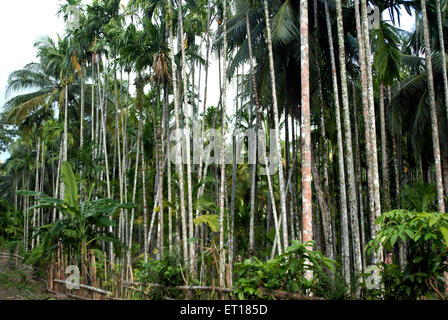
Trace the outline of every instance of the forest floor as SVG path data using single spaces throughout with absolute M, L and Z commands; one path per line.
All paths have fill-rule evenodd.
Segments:
M 17 265 L 7 257 L 0 255 L 0 300 L 47 300 L 51 298 L 51 296 L 47 291 L 44 283 L 35 280 L 32 276 L 32 272 L 19 264 Z

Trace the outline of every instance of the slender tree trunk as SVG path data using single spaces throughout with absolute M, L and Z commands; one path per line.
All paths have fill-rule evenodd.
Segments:
M 138 175 L 139 166 L 140 150 L 140 144 L 142 140 L 142 127 L 143 121 L 142 117 L 143 97 L 144 92 L 143 91 L 144 88 L 143 79 L 140 73 L 135 81 L 136 85 L 136 101 L 137 107 L 139 111 L 139 118 L 138 135 L 136 143 L 137 145 L 136 147 L 137 151 L 136 155 L 134 177 L 133 184 L 132 203 L 135 203 Z M 128 276 L 129 268 L 132 268 L 131 263 L 132 245 L 133 233 L 133 229 L 135 213 L 135 208 L 132 208 L 131 213 L 131 217 L 129 225 L 128 241 L 127 246 L 127 251 L 126 276 L 129 280 Z
M 35 192 L 39 191 L 39 168 L 40 148 L 40 138 L 38 138 L 37 145 L 36 156 L 36 160 L 35 179 Z M 34 207 L 33 212 L 32 224 L 33 230 L 32 235 L 31 248 L 32 250 L 35 246 L 35 242 L 34 231 L 36 227 L 36 216 L 38 213 L 38 209 Z
M 182 56 L 181 63 L 184 103 L 183 111 L 185 116 L 185 130 L 188 134 L 188 136 L 185 140 L 186 143 L 184 153 L 186 156 L 187 177 L 188 201 L 188 216 L 189 234 L 189 238 L 194 238 L 193 208 L 192 193 L 191 167 L 190 144 L 190 128 L 189 124 L 190 118 L 190 108 L 187 91 L 187 85 L 188 85 L 186 73 L 185 45 L 182 45 L 181 56 Z M 195 278 L 195 242 L 190 242 L 189 254 L 190 262 L 190 272 L 193 279 Z M 179 30 L 182 44 L 184 44 L 183 13 L 182 15 L 182 0 L 179 0 L 178 12 Z
M 233 152 L 232 174 L 231 196 L 230 211 L 229 239 L 229 281 L 232 286 L 233 280 L 233 276 L 232 271 L 233 267 L 234 245 L 233 247 L 234 234 L 233 229 L 234 225 L 235 209 L 236 187 L 237 172 L 238 164 L 237 166 L 236 149 L 236 138 L 234 134 L 232 138 L 233 149 L 232 147 Z M 235 118 L 234 129 L 239 129 L 239 117 L 238 113 L 239 109 L 238 103 L 239 89 L 239 74 L 237 70 L 236 87 L 236 94 L 237 98 L 235 110 Z M 244 69 L 243 72 L 244 75 Z
M 302 242 L 306 243 L 313 240 L 312 219 L 312 198 L 311 175 L 311 136 L 310 103 L 309 65 L 309 50 L 308 17 L 308 0 L 300 0 L 300 37 L 301 59 L 301 140 L 302 146 L 301 150 L 302 166 L 302 219 L 303 235 Z M 312 279 L 312 272 L 307 271 L 305 275 L 307 279 Z
M 445 212 L 445 208 L 443 192 L 442 176 L 441 161 L 439 139 L 439 134 L 435 95 L 434 84 L 432 66 L 431 55 L 430 38 L 427 15 L 426 8 L 426 0 L 421 0 L 421 4 L 423 20 L 425 48 L 426 68 L 428 80 L 428 86 L 430 106 L 431 119 L 433 146 L 434 157 L 435 173 L 437 192 L 437 200 L 439 212 Z
M 382 177 L 384 200 L 385 205 L 384 208 L 386 210 L 390 209 L 390 193 L 389 172 L 388 167 L 387 144 L 386 121 L 385 113 L 384 94 L 384 88 L 383 83 L 380 83 L 379 88 L 379 104 L 380 112 L 381 134 L 381 147 Z
M 67 161 L 68 153 L 68 83 L 66 83 L 65 86 L 65 95 L 64 126 L 63 138 L 62 151 L 62 162 Z M 60 186 L 60 198 L 64 200 L 64 187 L 65 187 L 61 179 Z
M 80 105 L 81 103 L 80 118 L 80 148 L 84 147 L 83 146 L 84 140 L 84 119 L 85 99 L 85 79 L 82 71 L 81 73 L 80 79 L 81 85 L 81 95 L 80 99 L 81 99 Z
M 206 56 L 205 77 L 205 81 L 203 103 L 203 118 L 201 122 L 201 147 L 199 151 L 199 160 L 198 181 L 200 181 L 204 178 L 206 178 L 206 169 L 203 170 L 204 159 L 204 155 L 202 146 L 204 145 L 204 139 L 206 119 L 205 117 L 207 109 L 208 80 L 209 72 L 209 67 L 210 45 L 210 35 L 211 13 L 211 5 L 209 0 L 207 5 L 208 9 L 207 10 L 208 14 L 207 19 L 206 42 Z M 197 199 L 201 197 L 204 189 L 204 185 L 201 185 L 198 192 Z M 199 214 L 199 210 L 196 211 L 196 216 L 200 215 Z M 202 174 L 204 170 L 204 175 Z
M 372 238 L 375 237 L 379 227 L 375 221 L 381 214 L 380 183 L 379 179 L 378 160 L 376 136 L 375 108 L 374 103 L 373 81 L 372 76 L 372 66 L 370 44 L 370 36 L 369 32 L 366 1 L 361 1 L 361 6 L 362 16 L 361 14 L 363 29 L 363 36 L 365 53 L 366 69 L 367 73 L 368 103 L 369 101 L 368 116 L 369 124 L 366 130 L 370 130 L 370 135 L 372 179 L 374 203 L 374 216 L 371 217 L 372 234 Z M 383 261 L 383 252 L 382 247 L 373 255 L 374 263 Z
M 107 194 L 108 198 L 111 198 L 111 189 L 109 175 L 109 166 L 107 146 L 106 120 L 107 114 L 106 110 L 107 104 L 107 98 L 105 94 L 103 94 L 103 97 L 100 96 L 100 102 L 99 100 L 101 117 L 102 136 L 103 152 L 105 160 L 105 170 L 106 182 Z M 100 74 L 99 63 L 99 59 L 97 62 L 98 74 Z M 104 90 L 106 90 L 107 77 L 105 78 L 106 82 L 104 85 Z
M 171 0 L 167 0 L 167 11 L 169 19 L 168 19 L 167 23 L 169 31 L 169 46 L 172 75 L 174 98 L 175 123 L 176 131 L 176 139 L 179 145 L 181 141 L 180 127 L 179 94 L 175 63 L 174 53 L 173 18 Z M 185 266 L 188 268 L 188 256 L 187 237 L 186 214 L 185 202 L 184 187 L 184 180 L 182 158 L 182 151 L 180 145 L 176 150 L 176 165 L 179 177 L 179 186 L 180 208 L 182 227 L 182 238 L 183 254 Z
M 445 152 L 442 152 L 442 168 L 443 172 L 444 184 L 445 194 L 448 195 L 448 153 L 446 149 Z
M 164 172 L 164 148 L 163 143 L 164 135 L 163 114 L 163 109 L 162 112 L 162 118 L 160 124 L 158 128 L 158 152 L 157 150 L 158 158 L 158 165 L 159 169 L 157 178 L 158 178 L 157 190 L 159 207 L 159 223 L 160 227 L 159 240 L 159 248 L 158 248 L 161 259 L 165 258 L 164 257 L 164 213 L 163 194 Z M 144 161 L 144 158 L 141 159 Z
M 104 90 L 102 100 L 101 95 L 99 100 L 101 117 L 102 137 L 102 142 L 103 146 L 102 147 L 104 156 L 105 166 L 106 186 L 107 192 L 107 196 L 110 200 L 112 197 L 111 190 L 111 186 L 109 174 L 109 164 L 107 146 L 106 120 L 107 116 L 107 106 L 108 100 L 106 94 L 106 86 L 108 82 L 108 77 L 106 73 L 105 82 L 103 89 Z M 114 260 L 114 255 L 113 244 L 111 241 L 109 244 L 109 253 L 110 263 L 112 264 Z M 100 75 L 99 60 L 97 62 L 97 67 L 98 75 Z M 108 228 L 108 230 L 112 235 L 113 231 L 111 224 Z M 112 216 L 109 216 L 109 219 L 112 220 Z M 101 81 L 99 78 L 99 84 Z M 100 84 L 99 88 L 102 86 Z
M 94 124 L 95 122 L 94 118 L 95 114 L 94 110 L 95 110 L 95 83 L 95 67 L 94 69 L 95 63 L 95 55 L 96 54 L 92 53 L 91 64 L 91 70 L 92 74 L 91 77 L 92 81 L 91 96 L 91 142 L 94 143 L 95 139 L 95 134 L 94 130 L 95 126 Z
M 29 248 L 29 225 L 28 204 L 28 198 L 26 195 L 23 199 L 23 205 L 24 225 L 24 243 L 25 251 L 28 252 Z M 27 177 L 23 177 L 22 182 L 23 187 L 24 191 L 29 189 L 29 178 Z
M 369 214 L 370 218 L 371 238 L 375 237 L 376 232 L 375 221 L 375 204 L 373 180 L 373 174 L 372 153 L 370 125 L 369 104 L 369 100 L 367 78 L 367 71 L 366 54 L 371 54 L 366 52 L 365 44 L 363 40 L 363 33 L 361 27 L 362 20 L 359 8 L 359 1 L 355 0 L 355 15 L 357 35 L 358 47 L 360 64 L 361 74 L 361 85 L 363 112 L 362 110 L 363 115 L 365 136 L 367 171 L 368 192 Z M 367 14 L 363 10 L 362 15 Z
M 255 209 L 255 201 L 256 179 L 256 170 L 257 166 L 255 162 L 255 164 L 251 164 L 251 174 L 250 209 L 249 237 L 249 251 L 251 256 L 255 256 L 254 239 L 254 231 Z M 258 110 L 260 105 L 258 95 L 257 87 L 255 79 L 253 57 L 252 44 L 251 31 L 248 11 L 246 11 L 246 26 L 248 46 L 249 50 L 250 70 L 250 75 L 252 92 L 256 107 Z M 255 127 L 255 132 L 258 133 L 258 116 L 257 118 L 257 123 Z M 252 125 L 252 118 L 251 123 Z
M 341 222 L 342 262 L 342 269 L 346 284 L 350 284 L 350 261 L 348 219 L 347 200 L 346 191 L 345 174 L 344 153 L 340 111 L 339 94 L 337 75 L 333 41 L 329 11 L 327 2 L 325 2 L 325 11 L 330 51 L 330 56 L 332 72 L 334 101 L 335 105 L 336 123 L 337 134 L 338 156 L 340 202 L 341 208 Z
M 54 194 L 54 197 L 57 198 L 60 192 L 60 188 L 62 184 L 59 182 L 60 178 L 61 167 L 62 163 L 63 151 L 63 144 L 61 144 L 59 150 L 58 165 L 56 175 L 56 181 L 55 186 L 56 186 Z M 56 208 L 54 208 L 53 211 L 52 221 L 55 221 L 56 219 Z M 59 198 L 62 199 L 64 198 Z
M 362 166 L 361 161 L 360 146 L 359 142 L 358 119 L 358 110 L 356 102 L 356 96 L 355 85 L 352 81 L 353 101 L 354 129 L 355 139 L 355 143 L 356 171 L 358 192 L 359 208 L 360 233 L 361 237 L 361 248 L 364 248 L 366 244 L 365 233 L 364 220 L 364 208 L 362 186 L 362 172 L 361 168 Z M 362 261 L 363 271 L 366 267 L 366 261 L 364 252 L 362 252 Z
M 148 248 L 150 243 L 148 243 L 148 225 L 147 227 L 148 210 L 146 190 L 146 167 L 144 150 L 143 131 L 140 138 L 141 150 L 141 162 L 142 184 L 143 211 L 144 223 L 143 227 L 144 235 L 144 256 L 145 262 L 147 262 Z M 161 211 L 163 215 L 163 207 L 159 199 L 160 213 Z M 159 247 L 160 254 L 163 258 L 163 245 L 161 251 Z M 143 115 L 141 111 L 140 114 L 141 121 L 142 121 Z
M 225 273 L 225 261 L 224 238 L 224 215 L 226 182 L 225 161 L 225 138 L 226 124 L 225 117 L 226 119 L 227 79 L 227 0 L 224 0 L 223 11 L 223 47 L 222 66 L 223 70 L 222 75 L 222 108 L 221 113 L 222 117 L 221 128 L 221 135 L 222 139 L 220 161 L 221 169 L 220 180 L 220 192 L 219 227 L 219 285 L 222 287 L 226 286 L 224 277 Z
M 252 43 L 251 33 L 249 19 L 246 13 L 246 23 L 248 38 L 249 53 L 251 80 L 253 93 L 256 106 L 257 122 L 256 126 L 257 138 L 258 136 L 258 130 L 262 125 L 261 108 L 255 76 L 253 56 Z M 272 210 L 272 214 L 274 218 L 275 230 L 275 241 L 280 241 L 280 227 L 278 223 L 278 219 L 272 182 L 271 179 L 271 175 L 268 173 L 266 176 L 268 184 L 269 200 L 271 204 Z M 266 165 L 269 165 L 265 150 L 266 150 L 265 143 L 265 139 L 266 138 L 262 137 L 262 145 L 261 145 L 263 160 Z M 254 217 L 252 217 L 252 222 L 250 222 L 250 241 L 254 242 L 253 238 L 254 238 L 253 232 L 254 224 Z M 282 246 L 278 244 L 277 249 L 279 254 L 283 253 L 282 252 Z M 254 181 L 254 192 L 253 199 L 255 199 L 255 190 L 256 186 Z M 258 138 L 256 143 L 260 142 Z M 255 213 L 255 207 L 252 207 L 254 211 Z M 256 175 L 256 171 L 252 171 L 255 173 Z M 253 176 L 252 179 L 256 179 Z M 252 170 L 257 170 L 254 168 Z
M 288 246 L 288 233 L 287 222 L 286 199 L 284 176 L 283 172 L 282 155 L 280 134 L 279 117 L 277 98 L 273 51 L 272 44 L 271 28 L 268 5 L 267 0 L 264 0 L 264 8 L 267 32 L 267 40 L 269 56 L 269 60 L 271 83 L 274 123 L 275 129 L 276 149 L 276 153 L 278 164 L 279 188 L 282 223 L 283 239 L 283 247 L 285 251 Z M 309 165 L 309 176 L 304 179 L 309 179 L 309 190 L 310 192 L 309 196 L 311 202 L 311 174 L 310 167 Z M 309 101 L 309 86 L 307 91 L 302 88 L 302 99 L 304 94 L 307 96 L 304 99 Z M 301 76 L 307 75 L 308 69 L 308 60 L 305 69 Z M 306 38 L 308 35 L 308 22 L 306 21 Z M 308 51 L 308 43 L 306 40 L 306 51 Z M 312 223 L 312 214 L 310 218 L 310 223 Z M 306 151 L 303 157 L 307 157 Z M 310 212 L 311 214 L 311 203 L 310 201 Z M 307 10 L 307 4 L 304 10 Z M 301 21 L 301 25 L 305 21 Z M 302 54 L 304 48 L 302 46 Z M 308 82 L 305 83 L 308 87 Z M 303 80 L 301 84 L 304 84 Z M 306 101 L 302 101 L 302 103 Z M 306 177 L 306 170 L 305 175 Z
M 396 204 L 397 208 L 400 208 L 399 193 L 400 195 L 400 182 L 399 165 L 398 156 L 397 143 L 396 134 L 397 133 L 393 132 L 391 133 L 392 137 L 392 148 L 393 156 L 394 176 L 395 192 Z M 392 100 L 392 95 L 390 86 L 389 85 L 387 89 L 388 91 L 388 98 L 389 104 Z
M 446 110 L 447 114 L 447 120 L 448 118 L 448 83 L 446 61 L 446 55 L 444 41 L 444 35 L 443 31 L 442 20 L 441 7 L 440 0 L 436 0 L 437 19 L 438 25 L 438 31 L 439 39 L 440 51 L 442 62 L 442 69 L 444 89 L 445 105 Z M 448 194 L 448 189 L 444 191 Z
M 331 216 L 330 209 L 326 200 L 325 196 L 320 179 L 320 176 L 316 164 L 315 158 L 313 156 L 312 161 L 312 167 L 313 181 L 315 188 L 317 197 L 322 214 L 322 222 L 324 233 L 325 252 L 325 256 L 331 259 L 335 258 L 333 250 L 333 231 L 331 225 Z
M 341 0 L 336 0 L 337 14 L 337 22 L 339 46 L 340 73 L 341 77 L 342 100 L 344 120 L 345 146 L 346 151 L 345 156 L 347 164 L 348 188 L 348 197 L 349 201 L 351 229 L 353 246 L 353 252 L 355 272 L 355 276 L 363 271 L 362 266 L 361 249 L 359 229 L 358 211 L 356 186 L 352 144 L 351 123 L 350 116 L 348 92 L 346 71 L 345 58 L 344 31 L 343 25 L 342 8 Z M 357 294 L 359 297 L 359 287 L 357 290 Z
M 329 189 L 328 180 L 328 158 L 326 138 L 325 113 L 322 84 L 321 67 L 318 59 L 316 57 L 315 61 L 316 65 L 318 86 L 318 91 L 320 106 L 320 123 L 321 145 L 321 151 L 323 175 L 324 179 L 323 183 L 325 192 L 328 193 Z M 316 39 L 319 35 L 318 14 L 318 4 L 317 0 L 313 0 L 314 24 L 314 30 Z M 315 50 L 320 52 L 320 47 Z M 315 54 L 319 57 L 318 53 Z

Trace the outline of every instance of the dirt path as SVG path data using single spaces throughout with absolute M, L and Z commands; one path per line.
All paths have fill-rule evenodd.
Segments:
M 32 279 L 31 272 L 22 266 L 16 266 L 15 263 L 8 258 L 0 254 L 0 300 L 45 300 L 50 299 L 51 295 L 45 290 L 45 285 Z

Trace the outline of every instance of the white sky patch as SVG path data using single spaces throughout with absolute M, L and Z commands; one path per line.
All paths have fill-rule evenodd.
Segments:
M 410 10 L 412 15 L 409 15 L 403 6 L 401 6 L 400 25 L 397 24 L 398 19 L 396 19 L 396 23 L 395 26 L 398 27 L 403 30 L 408 31 L 412 31 L 414 30 L 415 22 L 415 14 L 414 10 Z M 391 25 L 391 20 L 388 9 L 387 11 L 386 9 L 382 14 L 382 20 L 384 21 L 388 21 Z
M 56 16 L 61 0 L 47 0 L 43 1 L 29 0 L 15 0 L 13 1 L 0 1 L 0 36 L 4 45 L 0 51 L 0 110 L 3 106 L 3 103 L 8 99 L 5 95 L 5 91 L 9 74 L 31 62 L 36 61 L 36 50 L 33 45 L 39 37 L 48 35 L 55 39 L 58 33 L 64 34 L 64 22 L 62 18 Z M 8 153 L 0 154 L 0 161 L 4 161 L 9 155 Z
M 43 1 L 27 0 L 16 0 L 12 1 L 0 1 L 0 26 L 1 38 L 4 46 L 0 52 L 0 81 L 1 99 L 4 99 L 4 91 L 9 74 L 13 71 L 21 68 L 25 65 L 36 60 L 36 49 L 32 46 L 39 37 L 48 35 L 55 39 L 58 33 L 63 35 L 64 29 L 64 23 L 62 17 L 56 16 L 61 0 L 47 0 Z

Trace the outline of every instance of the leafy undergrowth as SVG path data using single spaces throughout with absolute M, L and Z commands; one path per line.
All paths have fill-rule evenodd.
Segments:
M 17 266 L 6 258 L 0 256 L 0 300 L 48 300 L 52 296 L 46 292 L 44 285 L 33 280 L 30 272 L 19 266 Z

